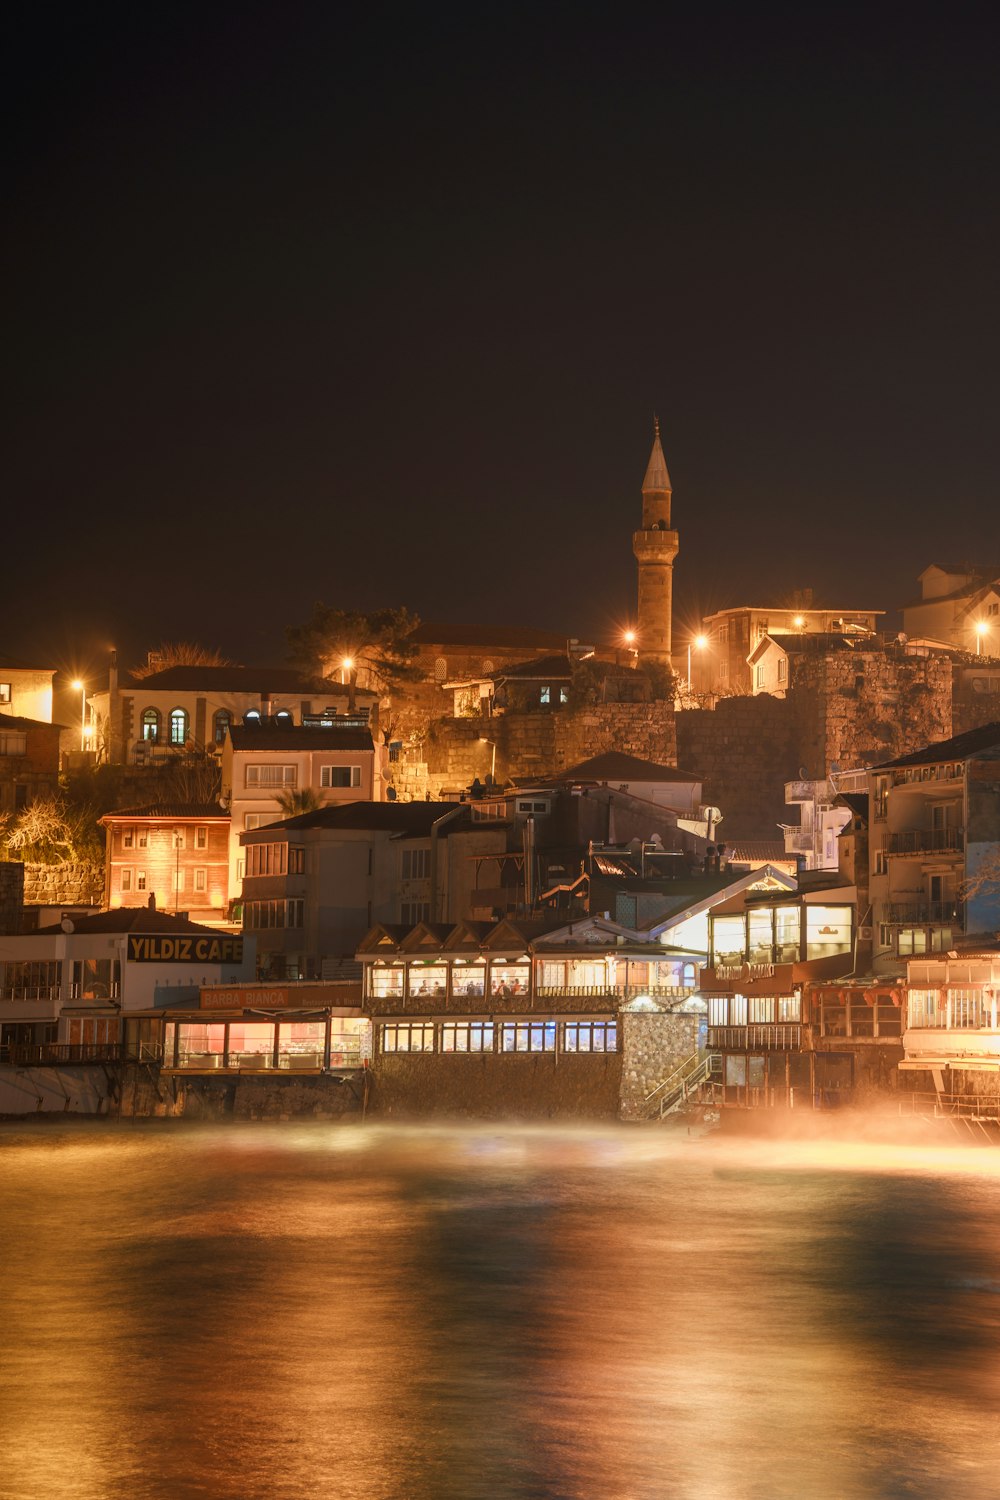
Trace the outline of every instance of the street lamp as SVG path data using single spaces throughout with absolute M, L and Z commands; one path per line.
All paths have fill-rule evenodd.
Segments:
M 354 666 L 354 662 L 352 658 L 348 656 L 343 658 L 341 663 L 342 671 L 342 685 L 346 683 L 348 679 L 347 674 L 349 674 Z
M 492 746 L 491 768 L 490 779 L 491 784 L 495 784 L 496 748 L 496 742 L 490 740 L 481 736 L 478 741 Z
M 628 628 L 624 631 L 622 639 L 625 646 L 632 658 L 631 664 L 634 668 L 637 664 L 638 650 L 636 645 L 637 635 L 634 629 Z
M 981 656 L 982 650 L 982 642 L 983 636 L 989 632 L 990 627 L 988 623 L 982 620 L 978 620 L 975 624 L 974 628 L 976 637 L 976 654 Z
M 72 688 L 81 692 L 81 730 L 80 747 L 81 751 L 85 751 L 86 727 L 86 686 L 85 682 L 79 679 L 74 679 L 71 683 Z
M 692 686 L 692 646 L 699 651 L 703 650 L 708 644 L 708 637 L 700 633 L 689 640 L 687 648 L 687 679 L 689 691 Z

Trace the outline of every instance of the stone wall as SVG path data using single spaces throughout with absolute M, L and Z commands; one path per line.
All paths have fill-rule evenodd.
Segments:
M 624 1011 L 620 1017 L 623 1049 L 621 1091 L 621 1119 L 633 1121 L 647 1118 L 648 1108 L 643 1101 L 694 1054 L 697 1048 L 697 1016 L 690 1014 L 665 1014 L 649 1011 Z
M 442 791 L 466 787 L 477 777 L 482 783 L 491 770 L 495 741 L 497 782 L 523 777 L 550 775 L 603 751 L 615 750 L 663 765 L 676 765 L 675 715 L 669 702 L 609 703 L 579 708 L 502 714 L 489 718 L 440 719 L 428 726 L 422 752 L 426 770 L 426 794 L 438 798 Z
M 398 1053 L 377 1056 L 373 1065 L 373 1089 L 368 1110 L 382 1116 L 544 1120 L 561 1118 L 610 1119 L 618 1118 L 622 1054 L 580 1054 L 470 1053 L 436 1054 Z
M 7 935 L 18 935 L 22 929 L 22 913 L 25 869 L 21 861 L 0 861 L 0 933 Z
M 24 867 L 24 904 L 49 906 L 102 905 L 104 898 L 104 873 L 102 867 L 88 863 L 65 862 L 56 864 L 26 863 Z
M 162 1074 L 132 1065 L 125 1069 L 121 1089 L 121 1118 L 176 1117 L 210 1121 L 241 1120 L 337 1119 L 361 1116 L 366 1085 L 366 1075 L 324 1075 L 308 1078 L 282 1076 L 186 1077 Z
M 744 838 L 778 838 L 778 824 L 790 818 L 784 800 L 784 783 L 798 776 L 801 763 L 794 716 L 787 701 L 764 696 L 721 698 L 714 710 L 684 710 L 677 714 L 677 753 L 679 766 L 704 776 L 703 801 L 722 809 L 724 820 L 719 834 L 728 841 Z

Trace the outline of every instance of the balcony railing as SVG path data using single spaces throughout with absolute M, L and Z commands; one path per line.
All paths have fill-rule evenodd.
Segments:
M 965 833 L 964 828 L 938 828 L 934 829 L 911 829 L 885 834 L 883 850 L 890 855 L 917 855 L 929 853 L 960 852 L 964 849 Z
M 61 990 L 60 983 L 39 985 L 19 984 L 4 985 L 0 992 L 0 1000 L 6 1002 L 29 1001 L 59 1001 Z
M 33 1044 L 10 1044 L 0 1049 L 0 1057 L 11 1065 L 21 1067 L 113 1063 L 120 1061 L 122 1056 L 122 1045 L 117 1042 L 86 1044 L 49 1043 Z
M 962 922 L 962 911 L 960 902 L 952 900 L 925 900 L 909 902 L 887 902 L 882 920 L 891 925 L 899 925 L 945 923 L 953 924 Z
M 552 986 L 536 986 L 534 992 L 536 998 L 604 998 L 619 1002 L 644 996 L 656 999 L 683 999 L 696 992 L 696 986 L 676 986 L 633 984 L 614 986 L 576 986 L 563 984 Z
M 732 1051 L 759 1049 L 765 1051 L 798 1050 L 801 1046 L 802 1026 L 798 1024 L 752 1024 L 745 1026 L 721 1026 L 708 1028 L 708 1048 Z

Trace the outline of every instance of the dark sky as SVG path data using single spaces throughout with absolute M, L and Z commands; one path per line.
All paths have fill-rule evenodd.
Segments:
M 113 640 L 128 661 L 162 639 L 197 638 L 245 661 L 282 659 L 284 624 L 302 619 L 315 599 L 362 610 L 402 602 L 427 619 L 518 621 L 586 636 L 627 618 L 636 592 L 631 547 L 654 409 L 661 418 L 682 550 L 675 571 L 679 636 L 699 611 L 737 602 L 775 602 L 806 585 L 826 603 L 892 609 L 916 592 L 915 576 L 931 559 L 998 561 L 998 24 L 987 7 L 622 6 L 315 7 L 269 4 L 22 9 L 7 39 L 6 96 L 13 109 L 4 237 L 7 495 L 0 580 L 0 650 L 90 670 Z

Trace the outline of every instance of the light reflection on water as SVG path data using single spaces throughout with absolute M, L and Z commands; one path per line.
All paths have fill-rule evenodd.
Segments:
M 203 1127 L 70 1122 L 2 1127 L 0 1259 L 4 1268 L 0 1493 L 6 1500 L 103 1500 L 107 1497 L 334 1497 L 351 1500 L 483 1500 L 493 1497 L 593 1497 L 597 1500 L 852 1500 L 863 1497 L 995 1497 L 1000 1491 L 1000 1152 L 687 1140 L 651 1129 L 396 1128 L 313 1125 Z

